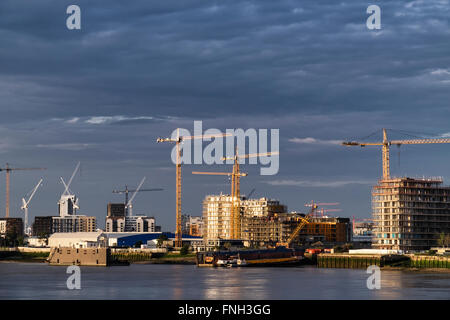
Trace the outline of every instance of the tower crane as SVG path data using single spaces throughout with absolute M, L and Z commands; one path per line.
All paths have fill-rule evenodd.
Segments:
M 6 173 L 6 198 L 5 203 L 6 201 L 5 212 L 5 217 L 7 218 L 9 217 L 10 209 L 10 174 L 12 171 L 25 170 L 46 170 L 46 168 L 11 168 L 7 162 L 5 168 L 0 168 L 0 171 L 5 171 Z
M 74 212 L 76 215 L 76 210 L 79 209 L 78 199 L 69 189 L 72 182 L 76 174 L 80 167 L 81 162 L 78 162 L 69 180 L 66 185 L 65 181 L 61 176 L 60 179 L 65 188 L 58 201 L 59 211 L 60 216 L 72 215 Z
M 182 245 L 181 205 L 181 188 L 182 184 L 181 179 L 182 178 L 181 171 L 181 150 L 180 145 L 183 141 L 188 140 L 203 139 L 207 139 L 227 136 L 231 136 L 231 134 L 216 134 L 208 135 L 186 136 L 180 136 L 180 130 L 178 127 L 176 138 L 158 138 L 157 141 L 158 143 L 167 142 L 175 143 L 176 161 L 176 220 L 175 243 L 175 247 L 181 247 Z
M 126 204 L 126 206 L 125 206 L 127 210 L 128 216 L 132 216 L 132 203 L 137 194 L 142 186 L 146 178 L 147 177 L 143 177 L 143 178 L 138 186 L 132 195 L 130 199 Z
M 433 144 L 450 143 L 450 139 L 446 138 L 428 139 L 421 139 L 399 140 L 389 140 L 388 138 L 386 129 L 383 128 L 383 141 L 379 142 L 358 142 L 354 141 L 342 142 L 342 145 L 347 146 L 359 146 L 363 147 L 370 146 L 382 146 L 382 180 L 390 180 L 390 160 L 389 151 L 391 145 L 395 145 L 399 146 L 407 144 Z
M 233 169 L 231 176 L 232 180 L 231 192 L 232 196 L 231 221 L 231 227 L 230 229 L 232 238 L 237 239 L 241 238 L 241 230 L 240 203 L 241 199 L 240 190 L 240 177 L 242 176 L 240 172 L 240 165 L 239 163 L 240 159 L 244 159 L 256 157 L 261 157 L 280 154 L 277 152 L 255 153 L 251 154 L 239 155 L 236 147 L 235 154 L 233 157 L 225 157 L 221 160 L 234 160 Z
M 124 190 L 113 190 L 112 193 L 121 194 L 125 194 L 125 200 L 124 204 L 126 205 L 129 201 L 128 202 L 129 197 L 129 193 L 143 192 L 156 191 L 161 191 L 165 190 L 161 188 L 139 189 L 128 189 L 128 187 L 126 184 Z M 126 216 L 128 216 L 128 209 L 126 206 Z
M 24 226 L 24 234 L 29 234 L 28 225 L 28 206 L 30 202 L 34 196 L 38 188 L 41 186 L 43 179 L 41 178 L 38 183 L 28 194 L 30 194 L 30 195 L 27 201 L 25 198 L 26 196 L 22 198 L 22 203 L 21 210 L 24 210 L 25 221 Z
M 232 172 L 198 172 L 194 171 L 192 174 L 211 175 L 222 175 L 231 176 L 231 194 L 232 202 L 230 216 L 230 235 L 231 239 L 236 239 L 240 238 L 240 220 L 236 221 L 236 217 L 239 216 L 239 208 L 240 206 L 238 201 L 240 201 L 240 177 L 244 177 L 248 175 L 247 173 L 241 173 L 239 167 L 239 163 L 236 156 L 235 161 Z
M 71 197 L 73 197 L 73 201 L 72 203 L 75 214 L 77 209 L 80 209 L 78 199 L 70 189 L 68 183 L 67 185 L 65 181 L 61 176 L 60 178 L 61 182 L 64 186 L 65 187 L 65 191 L 63 193 L 60 198 L 59 204 L 64 204 L 67 199 Z M 64 196 L 68 196 L 64 199 L 63 198 Z

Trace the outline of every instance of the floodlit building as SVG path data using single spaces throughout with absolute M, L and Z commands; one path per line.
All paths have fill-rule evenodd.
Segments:
M 272 214 L 262 217 L 250 217 L 244 218 L 242 225 L 243 231 L 242 233 L 245 246 L 260 246 L 275 245 L 278 243 L 285 243 L 305 216 L 303 213 L 292 212 L 290 213 L 278 213 Z M 295 243 L 311 243 L 319 241 L 326 243 L 343 243 L 350 242 L 352 238 L 351 222 L 349 218 L 331 217 L 312 217 L 309 223 L 304 226 L 297 238 L 292 241 Z
M 442 185 L 442 178 L 419 179 L 405 178 L 394 178 L 386 180 L 382 180 L 372 189 L 372 197 L 373 217 L 375 223 L 373 241 L 373 247 L 379 249 L 390 249 L 408 251 L 426 250 L 436 245 L 441 233 L 450 234 L 450 187 Z
M 227 195 L 208 195 L 203 202 L 203 235 L 206 241 L 211 241 L 221 239 L 231 239 L 230 224 L 231 226 L 231 211 L 233 200 L 231 196 Z M 242 199 L 240 202 L 240 208 L 241 222 L 245 222 L 252 217 L 266 217 L 272 214 L 286 212 L 287 207 L 281 204 L 276 200 L 272 200 L 265 198 L 261 198 L 259 199 Z M 241 226 L 241 239 L 242 237 L 242 231 L 245 230 L 245 226 Z
M 253 199 L 242 199 L 240 202 L 240 239 L 230 239 L 230 222 L 232 202 L 232 198 L 228 195 L 211 195 L 206 197 L 203 203 L 204 239 L 206 247 L 212 247 L 217 246 L 220 241 L 241 240 L 245 246 L 270 246 L 279 243 L 286 242 L 295 229 L 305 216 L 305 214 L 295 212 L 287 213 L 287 207 L 276 200 L 272 200 L 267 198 Z M 310 221 L 300 232 L 298 236 L 293 242 L 298 243 L 314 242 L 319 241 L 330 243 L 344 243 L 352 241 L 352 225 L 349 218 L 331 217 L 313 217 Z

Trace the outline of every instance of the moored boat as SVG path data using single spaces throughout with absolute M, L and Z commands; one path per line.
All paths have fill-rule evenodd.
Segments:
M 289 266 L 301 264 L 302 260 L 304 259 L 303 255 L 303 251 L 282 247 L 279 247 L 274 249 L 250 250 L 229 251 L 201 252 L 197 253 L 197 265 L 200 266 L 227 267 L 240 267 L 263 266 Z

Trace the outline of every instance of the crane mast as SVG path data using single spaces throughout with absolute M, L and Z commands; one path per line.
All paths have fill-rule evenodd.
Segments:
M 8 218 L 10 214 L 10 174 L 12 171 L 25 170 L 44 170 L 47 168 L 11 168 L 7 162 L 5 168 L 0 168 L 0 171 L 5 171 L 6 175 L 6 186 L 5 213 L 5 217 Z
M 128 215 L 129 217 L 132 216 L 132 202 L 136 196 L 143 184 L 146 178 L 147 177 L 143 177 L 143 178 L 133 194 L 131 198 L 126 204 L 125 206 L 128 210 Z
M 182 183 L 181 160 L 181 150 L 180 145 L 183 141 L 187 140 L 204 139 L 215 138 L 220 137 L 231 136 L 231 134 L 216 134 L 208 135 L 186 136 L 180 136 L 180 130 L 178 127 L 177 131 L 176 138 L 158 138 L 157 141 L 159 143 L 166 142 L 175 143 L 176 161 L 176 220 L 175 243 L 176 247 L 182 247 L 182 223 L 181 219 L 182 209 L 181 205 Z
M 140 189 L 139 190 L 135 189 L 128 189 L 128 187 L 126 184 L 124 190 L 113 190 L 112 193 L 120 194 L 124 194 L 125 196 L 125 203 L 124 201 L 125 206 L 129 201 L 129 193 L 138 192 L 158 191 L 163 191 L 164 189 L 162 188 Z M 128 216 L 128 209 L 126 206 L 125 208 L 126 212 L 126 216 Z
M 27 201 L 24 196 L 22 199 L 22 204 L 21 209 L 24 210 L 25 217 L 24 230 L 24 234 L 28 234 L 28 206 L 30 202 L 34 196 L 38 188 L 41 186 L 43 179 L 41 178 L 38 183 L 33 189 L 31 192 L 31 194 L 28 199 Z
M 214 175 L 222 175 L 231 176 L 231 196 L 232 202 L 230 210 L 230 239 L 236 239 L 240 238 L 240 219 L 236 219 L 240 214 L 240 177 L 244 177 L 248 175 L 247 173 L 241 173 L 239 168 L 239 164 L 236 157 L 235 162 L 231 173 L 223 172 L 197 172 L 195 171 L 191 174 Z
M 225 157 L 221 160 L 234 160 L 233 171 L 231 177 L 232 177 L 231 190 L 232 199 L 231 214 L 231 224 L 230 228 L 231 234 L 233 239 L 237 239 L 241 238 L 241 221 L 240 210 L 241 206 L 240 183 L 240 176 L 241 178 L 239 160 L 242 159 L 275 155 L 279 154 L 279 152 L 255 153 L 251 154 L 239 155 L 236 147 L 235 154 L 233 157 Z

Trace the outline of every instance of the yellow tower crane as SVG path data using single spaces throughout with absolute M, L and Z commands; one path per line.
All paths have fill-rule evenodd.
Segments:
M 23 170 L 46 170 L 46 168 L 11 168 L 7 162 L 5 168 L 0 168 L 0 171 L 5 171 L 6 173 L 6 196 L 5 200 L 6 204 L 5 209 L 5 217 L 8 218 L 10 214 L 10 174 L 12 171 Z
M 237 239 L 241 238 L 241 224 L 240 209 L 241 205 L 240 203 L 241 199 L 240 190 L 240 167 L 239 160 L 242 159 L 275 155 L 279 154 L 279 152 L 253 153 L 254 154 L 239 155 L 236 147 L 235 155 L 232 157 L 225 157 L 221 160 L 234 160 L 233 170 L 232 175 L 232 184 L 231 188 L 232 196 L 231 221 L 231 234 L 233 239 Z
M 236 239 L 240 238 L 240 220 L 236 220 L 236 216 L 239 216 L 240 200 L 240 177 L 244 177 L 248 175 L 247 173 L 241 173 L 239 167 L 239 163 L 236 156 L 232 171 L 231 173 L 225 172 L 199 172 L 195 171 L 191 174 L 206 175 L 222 175 L 231 176 L 231 197 L 232 201 L 230 213 L 230 239 Z
M 232 200 L 230 216 L 230 235 L 231 239 L 237 239 L 241 238 L 241 230 L 240 209 L 241 205 L 240 202 L 241 198 L 240 189 L 240 178 L 249 175 L 246 173 L 241 173 L 240 168 L 239 159 L 243 159 L 247 158 L 269 156 L 278 154 L 278 152 L 258 153 L 243 155 L 238 155 L 238 152 L 236 148 L 235 156 L 231 157 L 225 157 L 221 160 L 234 160 L 233 169 L 231 173 L 225 172 L 200 172 L 194 171 L 193 174 L 214 175 L 222 175 L 231 176 L 231 198 Z
M 422 139 L 400 140 L 389 140 L 387 134 L 386 129 L 383 129 L 383 142 L 357 142 L 353 141 L 347 142 L 343 142 L 342 145 L 347 146 L 359 146 L 363 147 L 370 146 L 382 146 L 382 170 L 383 168 L 382 176 L 382 180 L 390 180 L 390 165 L 389 150 L 391 145 L 395 145 L 399 146 L 407 144 L 433 144 L 450 143 L 450 139 L 445 138 L 431 139 Z
M 311 218 L 315 217 L 316 215 L 316 211 L 319 206 L 331 206 L 338 205 L 340 204 L 336 202 L 334 203 L 316 203 L 312 199 L 311 203 L 305 204 L 306 207 L 310 207 L 311 208 L 309 213 L 304 217 L 300 217 L 300 222 L 289 236 L 286 242 L 281 242 L 277 243 L 277 246 L 284 246 L 287 248 L 289 248 L 293 241 L 299 234 L 302 229 L 309 223 L 310 223 Z M 337 211 L 341 209 L 339 209 L 324 209 L 324 211 Z
M 180 129 L 177 129 L 177 135 L 175 139 L 171 138 L 158 138 L 157 141 L 158 143 L 165 142 L 171 142 L 175 143 L 176 151 L 176 220 L 175 243 L 176 247 L 182 247 L 182 237 L 181 214 L 181 184 L 182 186 L 181 177 L 182 179 L 181 170 L 181 150 L 180 145 L 183 141 L 187 140 L 202 139 L 208 139 L 227 136 L 229 136 L 232 134 L 218 134 L 208 135 L 186 136 L 180 136 Z

